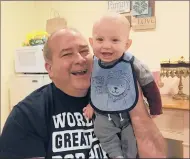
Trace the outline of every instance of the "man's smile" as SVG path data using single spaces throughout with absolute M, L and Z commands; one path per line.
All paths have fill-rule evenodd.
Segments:
M 82 69 L 84 70 L 73 71 L 70 73 L 77 76 L 78 75 L 85 75 L 86 74 L 88 70 L 86 69 Z

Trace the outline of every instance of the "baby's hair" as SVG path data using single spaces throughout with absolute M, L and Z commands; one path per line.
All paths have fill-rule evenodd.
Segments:
M 93 25 L 93 31 L 95 27 L 99 22 L 100 22 L 104 20 L 112 20 L 116 19 L 120 21 L 121 23 L 125 25 L 126 30 L 128 34 L 127 36 L 129 36 L 130 30 L 131 30 L 131 26 L 129 20 L 122 14 L 111 12 L 106 12 L 103 16 L 99 17 L 98 20 L 95 21 Z

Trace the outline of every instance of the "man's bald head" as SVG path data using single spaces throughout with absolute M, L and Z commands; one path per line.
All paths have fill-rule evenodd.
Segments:
M 59 37 L 62 36 L 67 36 L 76 34 L 80 34 L 81 36 L 81 33 L 77 30 L 74 28 L 63 28 L 65 29 L 61 29 L 54 32 L 48 37 L 47 41 L 44 46 L 43 51 L 43 53 L 45 61 L 51 61 L 52 57 L 52 44 L 53 46 L 55 42 L 56 43 Z

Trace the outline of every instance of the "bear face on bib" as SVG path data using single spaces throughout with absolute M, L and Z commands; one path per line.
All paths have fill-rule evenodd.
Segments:
M 108 98 L 114 102 L 118 100 L 120 100 L 126 96 L 128 92 L 128 91 L 130 88 L 130 78 L 128 77 L 129 75 L 124 73 L 123 75 L 121 69 L 120 71 L 112 72 L 110 70 L 110 72 L 105 83 L 106 91 L 108 94 Z

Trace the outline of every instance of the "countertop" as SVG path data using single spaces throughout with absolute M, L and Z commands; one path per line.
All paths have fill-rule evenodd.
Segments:
M 165 95 L 161 95 L 162 100 L 162 104 L 163 108 L 174 109 L 189 110 L 190 110 L 189 100 L 176 100 L 171 97 L 173 96 Z

